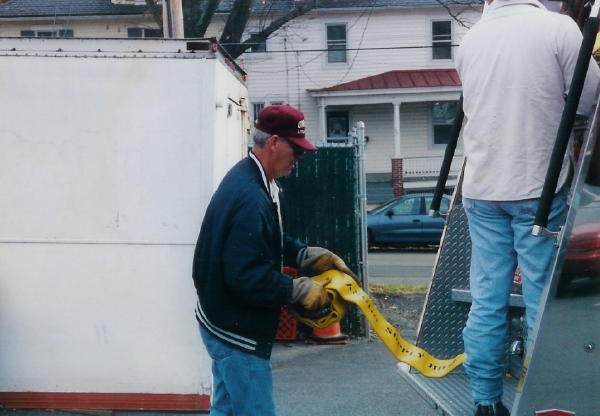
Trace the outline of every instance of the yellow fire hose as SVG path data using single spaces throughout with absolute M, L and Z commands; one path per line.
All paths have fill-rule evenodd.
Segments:
M 426 377 L 437 378 L 443 377 L 465 361 L 466 356 L 465 352 L 451 359 L 437 359 L 424 350 L 404 340 L 398 331 L 384 318 L 371 299 L 358 285 L 351 277 L 337 270 L 331 270 L 312 278 L 321 283 L 331 280 L 324 288 L 332 295 L 332 311 L 327 315 L 321 318 L 313 319 L 300 315 L 294 311 L 290 311 L 299 321 L 311 327 L 322 329 L 340 321 L 346 312 L 346 302 L 353 303 L 359 307 L 374 330 L 384 344 L 397 359 L 413 367 Z

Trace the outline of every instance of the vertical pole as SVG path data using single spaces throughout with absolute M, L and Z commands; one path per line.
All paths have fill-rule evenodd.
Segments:
M 289 69 L 288 61 L 287 44 L 287 36 L 283 38 L 284 46 L 284 54 L 285 70 L 285 74 L 286 96 L 286 103 L 290 105 L 290 98 L 289 77 L 290 76 Z
M 182 0 L 163 0 L 163 36 L 166 38 L 171 38 L 180 39 L 184 38 L 184 30 L 182 6 Z
M 392 168 L 392 184 L 394 197 L 396 197 L 404 195 L 403 179 L 403 161 L 401 153 L 402 152 L 401 145 L 401 133 L 400 110 L 401 102 L 397 101 L 393 103 L 393 125 L 394 147 L 394 154 L 391 160 Z
M 461 93 L 451 135 L 446 148 L 444 157 L 434 192 L 434 195 L 428 212 L 430 217 L 440 217 L 440 212 L 439 211 L 443 193 L 445 189 L 451 167 L 455 153 L 456 148 L 464 119 L 463 102 L 463 97 Z
M 325 102 L 323 98 L 319 98 L 319 132 L 321 137 L 321 141 L 326 142 L 327 137 L 326 116 L 325 106 L 326 108 Z
M 400 102 L 393 102 L 393 131 L 395 151 L 394 156 L 399 158 L 401 154 L 401 142 L 400 119 Z
M 358 169 L 359 191 L 360 226 L 360 246 L 361 250 L 360 257 L 360 272 L 363 282 L 363 290 L 369 294 L 368 263 L 368 240 L 366 214 L 367 201 L 366 182 L 365 159 L 366 142 L 365 139 L 365 123 L 359 120 L 356 124 L 356 136 L 358 151 Z M 364 323 L 367 337 L 371 331 L 368 323 L 365 319 Z

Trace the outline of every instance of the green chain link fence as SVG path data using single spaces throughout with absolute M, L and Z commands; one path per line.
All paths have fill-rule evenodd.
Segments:
M 342 257 L 349 267 L 364 281 L 364 277 L 360 275 L 360 210 L 358 194 L 358 159 L 356 146 L 348 145 L 320 146 L 318 151 L 307 153 L 290 176 L 281 180 L 284 229 L 287 234 L 297 237 L 312 246 L 319 246 L 327 248 Z M 353 335 L 365 335 L 365 326 L 357 308 L 352 305 L 342 323 L 343 332 Z

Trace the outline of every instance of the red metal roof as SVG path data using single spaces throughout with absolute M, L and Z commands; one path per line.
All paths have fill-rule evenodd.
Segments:
M 384 89 L 416 88 L 423 87 L 442 87 L 461 86 L 461 82 L 455 69 L 424 69 L 422 70 L 396 70 L 383 73 L 321 89 L 317 89 L 309 90 L 314 92 L 323 91 L 346 91 L 361 90 Z

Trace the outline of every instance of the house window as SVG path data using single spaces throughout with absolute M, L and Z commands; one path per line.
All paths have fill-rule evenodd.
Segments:
M 127 28 L 128 38 L 162 38 L 163 34 L 161 29 L 157 29 L 143 28 L 133 27 L 133 28 Z
M 256 103 L 252 103 L 252 119 L 256 122 L 259 112 L 264 108 L 265 104 L 262 102 L 254 102 Z
M 452 59 L 452 21 L 434 21 L 432 24 L 432 57 L 434 60 L 445 59 Z
M 328 111 L 326 116 L 327 124 L 327 138 L 331 141 L 342 140 L 346 140 L 348 136 L 349 124 L 349 118 L 348 111 Z
M 20 32 L 20 37 L 36 37 L 57 38 L 70 38 L 74 36 L 74 31 L 71 29 L 64 29 L 60 30 L 24 30 Z
M 448 143 L 451 135 L 458 107 L 458 101 L 440 101 L 432 103 L 432 115 L 433 137 L 433 145 L 442 145 Z
M 267 50 L 266 39 L 262 41 L 256 43 L 252 43 L 250 48 L 249 51 L 253 53 L 255 53 L 266 52 Z M 250 36 L 257 34 L 255 33 L 251 33 Z
M 346 24 L 337 25 L 327 25 L 327 37 L 328 63 L 343 63 L 347 61 L 346 51 L 347 45 L 347 41 Z

